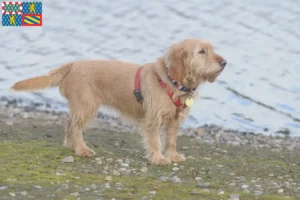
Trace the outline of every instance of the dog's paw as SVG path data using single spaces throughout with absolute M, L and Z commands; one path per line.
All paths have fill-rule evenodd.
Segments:
M 76 155 L 80 157 L 92 157 L 96 154 L 92 149 L 86 148 L 85 149 L 81 149 L 76 151 Z
M 175 154 L 171 154 L 166 158 L 168 158 L 173 162 L 177 162 L 175 163 L 180 162 L 184 162 L 185 160 L 185 159 L 184 155 L 176 153 Z
M 152 165 L 167 165 L 171 164 L 171 160 L 167 158 L 163 158 L 159 159 L 153 160 L 151 162 Z

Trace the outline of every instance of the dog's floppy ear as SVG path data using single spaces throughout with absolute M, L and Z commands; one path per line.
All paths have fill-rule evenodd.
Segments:
M 180 45 L 176 44 L 173 44 L 168 50 L 164 57 L 165 63 L 170 69 L 174 73 L 176 73 L 176 75 L 181 77 L 186 75 L 185 71 L 186 63 L 187 53 L 185 49 Z

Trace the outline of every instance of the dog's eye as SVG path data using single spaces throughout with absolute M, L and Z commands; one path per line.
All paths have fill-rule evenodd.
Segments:
M 203 49 L 198 52 L 200 54 L 206 54 L 206 51 Z

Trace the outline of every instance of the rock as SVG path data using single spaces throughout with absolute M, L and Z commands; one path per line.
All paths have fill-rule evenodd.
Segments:
M 113 176 L 120 176 L 121 175 L 119 171 L 115 170 L 113 170 Z
M 233 195 L 230 195 L 230 200 L 239 200 L 239 195 L 235 194 L 231 194 Z
M 42 187 L 37 185 L 35 186 L 33 186 L 39 189 L 43 188 Z
M 64 158 L 61 160 L 61 162 L 66 163 L 73 163 L 74 161 L 74 160 L 73 156 L 69 156 Z
M 205 183 L 198 184 L 197 187 L 202 188 L 206 188 L 211 184 L 209 182 L 205 182 Z
M 236 174 L 234 173 L 230 173 L 231 176 L 236 176 Z
M 273 177 L 275 175 L 273 174 L 269 174 L 270 177 Z
M 193 195 L 200 195 L 202 193 L 195 191 L 194 191 L 189 194 Z
M 109 183 L 105 183 L 104 186 L 105 188 L 109 189 L 110 188 L 110 184 Z
M 130 164 L 130 160 L 126 158 L 124 162 L 124 163 L 129 164 Z
M 178 164 L 177 163 L 173 163 L 173 166 L 177 166 Z
M 173 183 L 180 183 L 182 181 L 176 176 L 175 176 L 170 179 L 172 182 Z
M 62 174 L 58 172 L 56 172 L 57 177 L 58 176 L 61 176 Z
M 256 196 L 262 195 L 264 193 L 261 191 L 256 191 L 254 192 Z
M 105 179 L 105 181 L 111 181 L 112 180 L 111 176 L 107 176 Z
M 14 197 L 16 196 L 15 193 L 9 192 L 9 196 L 10 195 Z
M 222 165 L 217 165 L 217 167 L 222 168 L 224 166 Z
M 27 195 L 27 191 L 24 191 L 20 192 L 21 195 L 26 196 Z
M 143 167 L 143 169 L 142 167 L 140 171 L 144 173 L 145 173 L 149 170 L 145 167 Z
M 207 157 L 203 157 L 204 160 L 211 160 L 211 158 Z
M 121 190 L 122 188 L 123 190 L 123 185 L 120 183 L 116 183 L 115 185 L 117 189 Z
M 249 186 L 245 184 L 243 184 L 242 187 L 242 189 L 246 189 L 250 187 Z
M 110 162 L 108 163 L 113 162 L 113 158 L 108 158 L 107 157 L 106 162 Z
M 89 191 L 91 189 L 89 188 L 85 188 L 86 191 Z
M 279 189 L 278 192 L 280 194 L 284 192 L 284 189 Z
M 92 184 L 90 187 L 94 189 L 97 187 L 96 184 Z
M 4 190 L 8 188 L 7 186 L 0 185 L 0 190 Z
M 183 150 L 187 150 L 190 149 L 186 146 L 182 146 L 181 150 L 182 149 Z
M 121 159 L 117 159 L 116 162 L 120 164 L 124 163 L 123 162 L 123 160 Z
M 120 173 L 121 172 L 124 172 L 128 169 L 124 168 L 119 168 Z
M 234 187 L 236 186 L 236 183 L 230 183 L 229 186 Z
M 77 192 L 69 194 L 72 196 L 79 196 L 79 193 Z
M 251 183 L 256 183 L 256 180 L 251 180 Z
M 149 191 L 149 195 L 155 195 L 156 193 L 156 191 Z
M 195 177 L 195 181 L 201 181 L 203 179 L 200 177 Z
M 220 195 L 224 195 L 224 191 L 223 190 L 219 190 L 217 194 Z
M 122 163 L 121 166 L 125 167 L 129 167 L 129 164 L 125 163 Z
M 95 158 L 96 161 L 101 161 L 101 158 L 97 157 L 99 158 Z
M 169 178 L 169 177 L 162 176 L 161 175 L 160 180 L 164 182 L 170 179 Z
M 104 166 L 104 170 L 107 171 L 109 170 L 109 167 L 108 166 Z
M 180 169 L 178 167 L 174 167 L 173 170 L 175 172 L 176 172 Z

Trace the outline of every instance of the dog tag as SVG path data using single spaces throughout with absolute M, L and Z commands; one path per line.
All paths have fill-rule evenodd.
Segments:
M 192 98 L 188 98 L 185 102 L 187 106 L 191 107 L 194 103 L 194 100 Z

